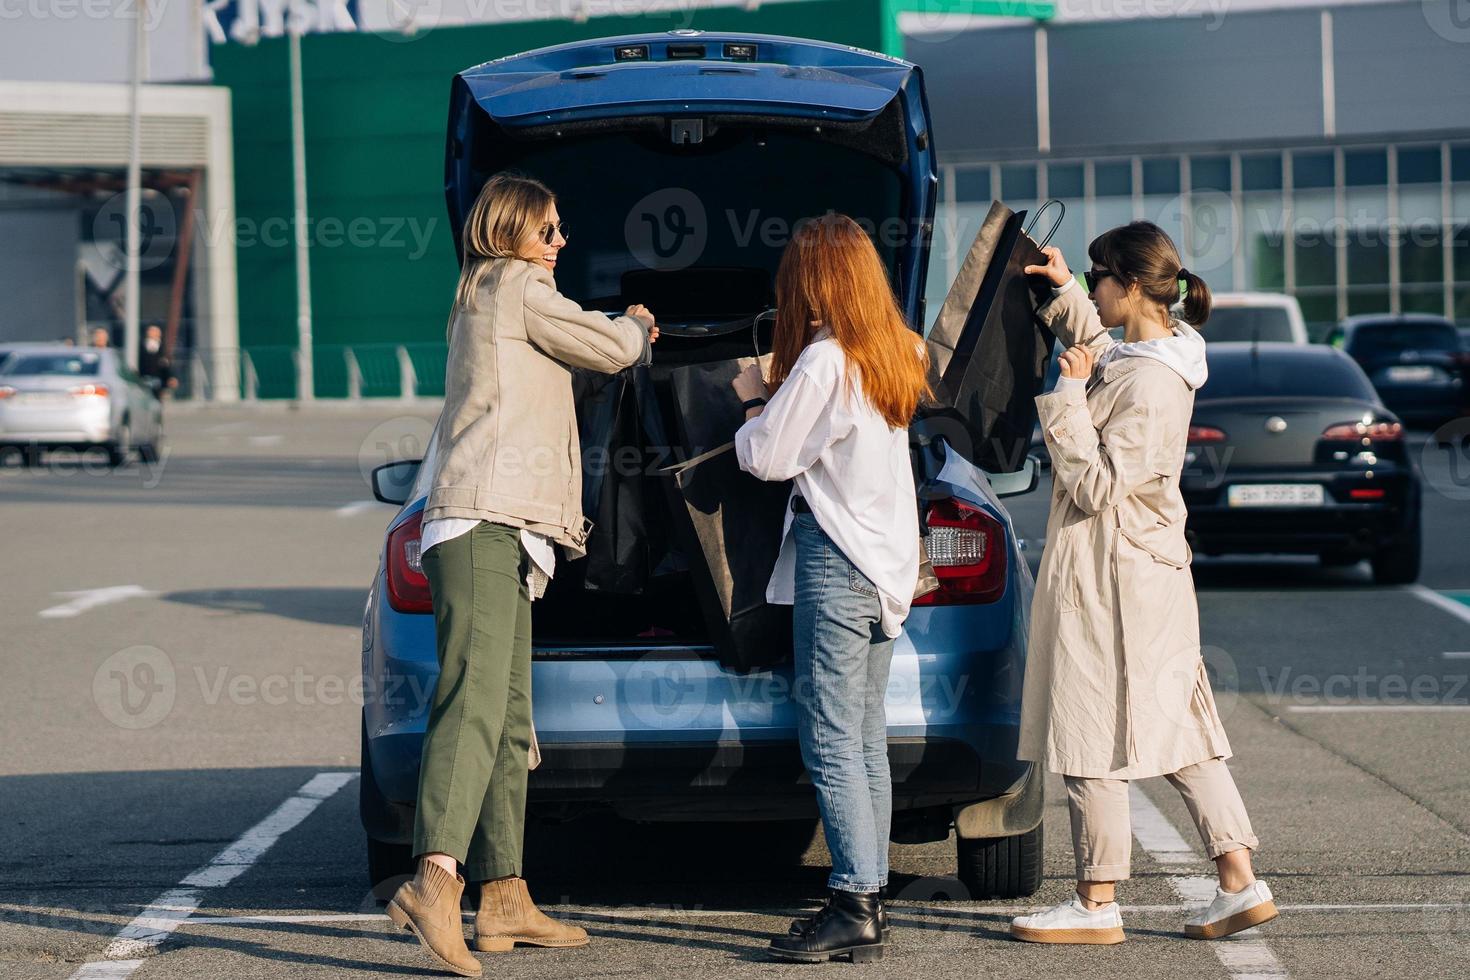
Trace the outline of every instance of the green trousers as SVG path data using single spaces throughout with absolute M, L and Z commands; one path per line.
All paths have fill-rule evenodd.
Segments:
M 433 546 L 421 559 L 431 592 L 439 669 L 423 744 L 414 833 L 414 856 L 443 851 L 462 863 L 467 880 L 487 880 L 521 874 L 528 757 L 532 729 L 531 694 L 531 600 L 524 581 L 529 561 L 514 527 L 483 521 L 469 531 Z

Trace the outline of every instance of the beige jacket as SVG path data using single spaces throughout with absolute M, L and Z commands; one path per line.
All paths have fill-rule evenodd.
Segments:
M 600 312 L 586 311 L 557 291 L 550 271 L 521 259 L 495 259 L 479 290 L 476 311 L 456 310 L 450 324 L 444 407 L 436 426 L 440 440 L 423 520 L 451 517 L 478 518 L 532 530 L 560 543 L 570 559 L 582 557 L 591 524 L 581 513 L 581 455 L 571 384 L 571 368 L 580 367 L 610 373 L 651 360 L 647 323 L 635 316 L 609 317 Z
M 1171 773 L 1192 764 L 1231 754 L 1200 653 L 1198 613 L 1190 568 L 1192 553 L 1184 537 L 1186 509 L 1178 487 L 1195 393 L 1178 373 L 1159 361 L 1140 357 L 1114 357 L 1089 380 L 1086 394 L 1074 387 L 1036 398 L 1043 435 L 1051 455 L 1054 481 L 1046 540 L 1033 601 L 1018 756 L 1066 775 L 1131 779 Z M 1070 288 L 1041 308 L 1040 315 L 1067 346 L 1088 340 L 1099 355 L 1116 343 L 1102 328 L 1094 308 L 1081 288 Z

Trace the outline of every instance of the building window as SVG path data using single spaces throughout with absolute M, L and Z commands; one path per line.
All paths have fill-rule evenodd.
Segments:
M 1275 153 L 1270 155 L 1246 155 L 1241 158 L 1242 187 L 1245 192 L 1257 191 L 1282 190 L 1282 166 L 1280 153 Z
M 1084 195 L 1084 169 L 1081 163 L 1057 164 L 1053 163 L 1048 167 L 1048 196 L 1064 200 L 1076 199 L 1080 202 Z
M 1293 153 L 1292 166 L 1293 187 L 1298 190 L 1313 189 L 1330 189 L 1334 187 L 1334 160 L 1332 151 L 1306 153 L 1302 152 Z
M 1037 170 L 1035 164 L 1005 166 L 1001 168 L 1002 200 L 1015 211 L 1033 209 L 1037 202 L 1038 192 Z
M 1230 169 L 1230 157 L 1222 156 L 1194 157 L 1190 159 L 1190 186 L 1193 191 L 1208 190 L 1220 191 L 1228 194 L 1231 190 Z
M 988 204 L 993 198 L 991 186 L 991 170 L 987 167 L 955 169 L 955 191 L 957 200 L 964 202 L 984 202 Z

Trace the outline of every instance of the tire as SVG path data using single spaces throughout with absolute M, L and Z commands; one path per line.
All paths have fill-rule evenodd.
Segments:
M 1403 537 L 1393 545 L 1375 551 L 1370 560 L 1375 584 L 1382 585 L 1400 585 L 1413 583 L 1419 578 L 1422 558 L 1422 530 L 1420 518 L 1416 515 Z
M 971 900 L 1008 899 L 1030 896 L 1038 890 L 1042 881 L 1043 826 L 1039 825 L 1030 832 L 1010 837 L 973 839 L 956 838 L 957 862 L 957 876 L 969 891 Z
M 367 838 L 367 864 L 369 880 L 375 900 L 385 904 L 392 896 L 402 882 L 414 876 L 415 868 L 410 845 L 393 844 Z
M 416 869 L 411 845 L 381 841 L 368 836 L 366 840 L 367 872 L 368 882 L 377 901 L 384 902 L 390 899 L 402 881 L 413 876 Z M 361 735 L 359 811 L 364 814 L 378 812 L 389 805 L 377 785 L 373 772 L 368 751 L 368 742 L 364 719 Z
M 115 439 L 106 446 L 108 462 L 111 467 L 118 467 L 123 465 L 127 462 L 132 450 L 131 428 L 129 422 L 124 420 L 121 424 Z

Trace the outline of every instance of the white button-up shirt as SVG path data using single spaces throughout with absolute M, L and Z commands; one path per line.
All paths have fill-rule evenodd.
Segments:
M 795 480 L 794 490 L 807 499 L 816 520 L 850 562 L 877 586 L 881 603 L 881 626 L 886 636 L 897 637 L 911 604 L 919 569 L 919 535 L 917 497 L 909 453 L 907 427 L 892 429 L 862 393 L 861 380 L 827 327 L 818 331 L 760 415 L 745 422 L 734 438 L 740 468 L 765 481 Z M 766 593 L 767 602 L 794 605 L 795 549 L 791 534 L 792 511 L 786 507 L 780 553 Z M 854 383 L 850 395 L 845 388 L 849 372 Z

